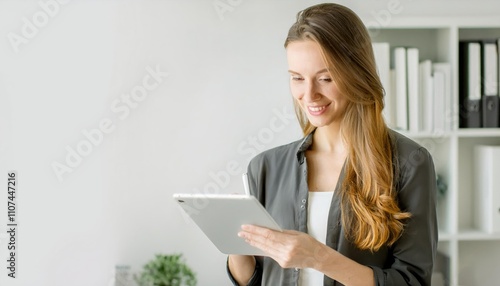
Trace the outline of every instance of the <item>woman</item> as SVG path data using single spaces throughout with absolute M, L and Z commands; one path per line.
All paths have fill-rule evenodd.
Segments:
M 230 255 L 228 259 L 228 273 L 234 285 L 429 285 L 437 243 L 437 227 L 435 205 L 436 182 L 433 161 L 427 150 L 405 137 L 387 128 L 382 116 L 383 102 L 383 88 L 377 75 L 370 38 L 361 20 L 349 9 L 337 4 L 320 4 L 306 9 L 298 14 L 296 23 L 290 28 L 285 44 L 291 79 L 290 85 L 299 121 L 305 135 L 304 139 L 263 152 L 250 161 L 248 169 L 251 193 L 256 196 L 285 231 L 281 232 L 250 225 L 243 226 L 239 236 L 266 253 L 265 257 Z

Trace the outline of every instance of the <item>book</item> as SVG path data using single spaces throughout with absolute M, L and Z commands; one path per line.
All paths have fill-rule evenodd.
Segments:
M 481 56 L 480 42 L 475 41 L 460 41 L 459 46 L 459 128 L 477 128 L 482 126 L 481 121 Z

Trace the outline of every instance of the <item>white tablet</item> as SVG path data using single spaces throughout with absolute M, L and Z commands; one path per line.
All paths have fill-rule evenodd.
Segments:
M 241 225 L 246 224 L 256 225 L 282 231 L 279 226 L 255 197 L 246 195 L 215 195 L 193 194 L 174 194 L 173 197 L 183 210 L 198 226 L 218 249 L 224 254 L 263 255 L 263 252 L 245 242 L 243 238 L 238 237 L 237 233 L 241 230 Z

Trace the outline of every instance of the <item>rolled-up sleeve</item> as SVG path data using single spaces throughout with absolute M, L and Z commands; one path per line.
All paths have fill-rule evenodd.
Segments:
M 259 286 L 261 285 L 262 275 L 262 268 L 261 263 L 258 258 L 257 260 L 256 258 L 256 266 L 252 275 L 247 285 L 245 286 Z M 235 280 L 230 271 L 229 266 L 228 260 L 227 259 L 226 267 L 227 273 L 232 284 L 236 286 L 240 286 L 239 285 Z
M 401 209 L 411 213 L 411 218 L 407 221 L 402 235 L 395 244 L 391 246 L 393 261 L 389 268 L 385 269 L 377 266 L 369 266 L 373 269 L 376 285 L 385 286 L 418 285 L 430 285 L 434 259 L 437 247 L 438 235 L 436 213 L 436 175 L 432 158 L 426 149 L 420 147 L 399 157 L 399 179 L 397 186 L 399 204 Z
M 255 176 L 259 175 L 258 169 L 259 171 L 259 164 L 255 162 L 260 158 L 256 158 L 251 161 L 249 165 L 247 170 L 250 193 L 262 202 L 262 192 L 262 188 L 257 185 L 257 181 L 261 181 Z M 262 273 L 263 271 L 262 266 L 263 262 L 261 257 L 256 257 L 256 265 L 253 273 L 249 281 L 246 285 L 249 286 L 260 286 L 262 283 Z M 227 260 L 226 267 L 227 273 L 231 282 L 236 286 L 238 286 L 238 284 L 235 280 L 230 271 L 228 262 Z

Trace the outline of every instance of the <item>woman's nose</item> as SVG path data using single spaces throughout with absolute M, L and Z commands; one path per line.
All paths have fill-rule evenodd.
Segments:
M 304 93 L 303 100 L 310 101 L 312 102 L 318 100 L 321 96 L 317 89 L 316 85 L 314 81 L 306 81 L 304 88 Z

